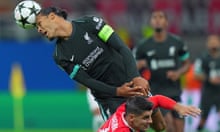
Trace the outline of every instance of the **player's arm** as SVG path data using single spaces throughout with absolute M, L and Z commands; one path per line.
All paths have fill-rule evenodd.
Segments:
M 140 92 L 141 88 L 139 87 L 135 87 L 131 88 L 131 87 L 133 84 L 133 82 L 124 83 L 123 85 L 119 86 L 112 86 L 95 79 L 94 79 L 85 72 L 78 64 L 74 64 L 66 62 L 61 62 L 60 65 L 64 71 L 68 74 L 71 79 L 75 80 L 80 83 L 91 89 L 104 94 L 115 96 L 123 96 L 125 97 L 138 95 L 142 95 L 144 94 Z
M 140 77 L 139 73 L 136 67 L 136 62 L 132 53 L 128 47 L 123 42 L 120 38 L 115 32 L 110 25 L 106 24 L 103 19 L 96 17 L 91 17 L 87 20 L 90 26 L 90 30 L 95 34 L 97 35 L 99 39 L 109 46 L 116 50 L 123 58 L 123 62 L 124 66 L 126 69 L 126 73 L 128 77 L 128 79 L 130 79 L 132 78 L 133 83 L 134 81 L 134 86 L 141 86 L 142 88 L 141 92 L 142 91 L 144 95 L 148 95 L 147 94 L 150 88 L 148 83 L 144 78 Z M 127 80 L 130 81 L 132 80 Z
M 154 95 L 156 96 L 152 96 L 148 98 L 153 104 L 155 106 L 153 106 L 154 108 L 158 107 L 162 107 L 162 108 L 170 110 L 174 110 L 178 112 L 180 115 L 185 116 L 191 115 L 192 116 L 196 116 L 200 114 L 201 112 L 201 110 L 200 109 L 193 106 L 186 106 L 179 103 L 178 103 L 172 99 L 168 97 L 161 95 Z
M 133 56 L 131 51 L 130 50 L 126 45 L 115 32 L 113 28 L 105 22 L 102 18 L 98 17 L 87 17 L 88 29 L 96 35 L 97 35 L 98 38 L 106 44 L 116 50 L 123 58 L 123 63 L 126 68 L 127 73 L 129 77 L 129 78 L 133 78 L 139 76 L 139 74 L 136 67 L 135 60 Z
M 189 52 L 186 44 L 182 42 L 182 43 L 179 44 L 181 45 L 179 50 L 178 53 L 180 61 L 181 59 L 182 65 L 177 71 L 180 75 L 181 75 L 187 72 L 190 66 L 190 61 L 189 56 L 190 58 L 190 53 Z
M 171 70 L 167 72 L 167 78 L 168 78 L 174 81 L 178 80 L 182 74 L 186 73 L 190 67 L 190 61 L 189 57 L 190 55 L 188 51 L 187 47 L 181 40 L 180 42 L 180 47 L 178 51 L 179 60 L 180 59 L 182 64 L 181 64 L 180 68 L 179 68 L 176 70 Z

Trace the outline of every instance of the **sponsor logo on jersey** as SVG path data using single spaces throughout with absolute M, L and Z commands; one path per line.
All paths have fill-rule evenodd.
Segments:
M 147 52 L 147 56 L 149 56 L 149 57 L 154 55 L 156 52 L 155 50 L 151 50 Z
M 151 68 L 152 70 L 156 70 L 162 68 L 172 68 L 176 66 L 174 65 L 176 65 L 174 60 L 173 59 L 169 59 L 159 60 L 152 59 L 150 63 Z
M 174 56 L 175 55 L 175 51 L 177 49 L 173 46 L 172 45 L 169 49 L 169 56 Z
M 104 52 L 104 49 L 99 47 L 97 47 L 91 52 L 90 53 L 83 61 L 82 64 L 87 67 L 89 67 L 91 63 L 93 63 L 98 57 L 99 56 Z
M 97 17 L 93 17 L 93 21 L 97 23 L 96 28 L 98 31 L 101 27 L 103 22 L 103 19 Z
M 91 44 L 93 41 L 89 35 L 88 36 L 88 32 L 86 32 L 84 36 L 84 39 L 88 42 L 86 43 Z

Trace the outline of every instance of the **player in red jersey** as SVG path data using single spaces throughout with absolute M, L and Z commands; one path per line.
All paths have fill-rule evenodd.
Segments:
M 152 110 L 158 107 L 162 107 L 166 109 L 173 110 L 177 111 L 181 116 L 186 116 L 190 115 L 195 117 L 201 113 L 201 110 L 193 106 L 186 106 L 182 105 L 171 99 L 165 96 L 160 95 L 157 95 L 150 97 L 147 100 L 145 97 L 139 96 L 131 97 L 125 102 L 127 103 L 122 104 L 117 110 L 103 125 L 98 131 L 99 132 L 141 132 L 147 130 L 152 121 L 151 114 L 152 116 Z

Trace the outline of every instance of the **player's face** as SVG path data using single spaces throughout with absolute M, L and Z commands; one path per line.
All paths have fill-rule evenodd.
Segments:
M 212 35 L 208 37 L 207 44 L 208 49 L 210 52 L 214 52 L 219 51 L 220 47 L 220 40 L 217 35 Z
M 160 11 L 156 11 L 152 13 L 150 21 L 152 27 L 157 31 L 158 30 L 159 31 L 160 29 L 160 31 L 167 28 L 168 24 L 168 21 L 164 12 Z
M 38 32 L 42 34 L 49 39 L 52 39 L 56 37 L 56 24 L 54 20 L 54 17 L 50 14 L 47 16 L 39 14 L 36 19 L 37 28 Z
M 151 111 L 146 111 L 141 114 L 142 115 L 134 116 L 134 118 L 132 122 L 132 126 L 133 124 L 132 128 L 134 128 L 136 130 L 140 131 L 144 131 L 148 129 L 150 124 L 152 123 L 152 119 L 151 117 L 152 113 L 152 109 Z

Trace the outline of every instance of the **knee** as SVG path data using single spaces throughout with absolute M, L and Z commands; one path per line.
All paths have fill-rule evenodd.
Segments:
M 166 125 L 166 124 L 163 120 L 152 124 L 151 126 L 156 132 L 160 132 L 165 130 L 167 126 Z

